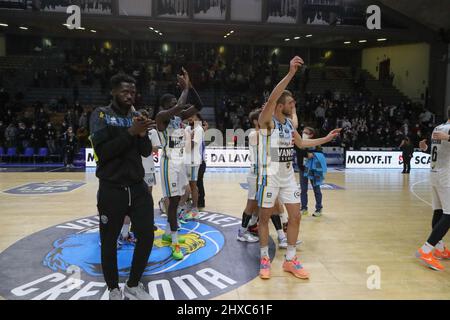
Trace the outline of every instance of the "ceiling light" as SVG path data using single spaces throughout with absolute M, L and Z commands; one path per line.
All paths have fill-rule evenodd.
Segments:
M 289 38 L 285 38 L 284 41 L 287 42 L 291 40 Z
M 312 34 L 309 34 L 304 37 L 310 38 L 308 37 L 312 37 Z
M 296 40 L 300 39 L 300 36 L 297 36 L 293 38 Z
M 159 35 L 162 36 L 164 34 L 160 32 Z
M 79 27 L 75 29 L 81 30 L 85 30 L 85 28 L 83 27 Z
M 227 35 L 225 35 L 224 38 L 227 38 Z
M 364 43 L 368 41 L 366 40 L 360 40 L 357 42 L 362 43 Z
M 154 28 L 153 27 L 149 27 L 150 30 L 154 30 Z
M 28 28 L 26 27 L 20 26 L 22 27 L 18 27 L 23 30 L 28 30 Z
M 7 27 L 8 27 L 8 24 L 2 23 L 0 23 L 0 26 Z
M 386 41 L 388 39 L 384 38 L 380 38 L 376 40 L 380 42 L 382 41 Z
M 345 41 L 344 44 L 351 44 L 351 41 Z
M 234 33 L 234 30 L 232 30 L 229 32 L 230 34 Z
M 90 30 L 90 32 L 94 33 L 98 32 L 95 30 Z

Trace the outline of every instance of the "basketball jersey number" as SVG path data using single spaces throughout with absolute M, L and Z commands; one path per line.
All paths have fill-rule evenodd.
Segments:
M 437 160 L 438 155 L 437 148 L 438 150 L 437 146 L 433 146 L 431 156 L 432 163 L 431 166 L 433 169 L 435 166 L 435 164 Z

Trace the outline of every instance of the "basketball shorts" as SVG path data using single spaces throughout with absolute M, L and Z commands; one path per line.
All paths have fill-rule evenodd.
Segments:
M 155 173 L 145 173 L 144 180 L 146 184 L 150 187 L 152 187 L 156 185 L 156 177 Z
M 300 188 L 296 185 L 289 185 L 280 187 L 278 186 L 264 186 L 260 185 L 259 187 L 257 199 L 258 201 L 258 206 L 262 208 L 274 208 L 277 197 L 281 203 L 286 204 L 300 204 Z
M 199 166 L 186 166 L 186 170 L 188 181 L 197 181 L 198 179 Z
M 247 178 L 248 188 L 248 200 L 257 200 L 258 182 L 257 176 L 253 175 L 249 175 Z
M 446 187 L 442 186 L 432 185 L 431 188 L 432 200 L 432 204 L 433 210 L 443 210 L 444 214 L 450 214 L 450 187 Z
M 185 166 L 181 165 L 175 164 L 168 159 L 162 156 L 161 161 L 161 166 L 160 170 L 162 191 L 163 197 L 172 197 L 181 196 L 185 195 L 186 187 L 188 184 L 188 179 L 186 173 Z

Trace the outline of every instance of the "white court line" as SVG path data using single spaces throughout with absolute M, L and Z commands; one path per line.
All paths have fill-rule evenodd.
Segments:
M 416 186 L 418 184 L 429 181 L 427 180 L 422 180 L 417 182 L 412 185 L 411 184 L 410 190 L 414 196 L 426 204 L 430 206 L 432 206 L 432 204 L 422 198 L 418 195 L 417 194 L 414 190 L 414 186 Z

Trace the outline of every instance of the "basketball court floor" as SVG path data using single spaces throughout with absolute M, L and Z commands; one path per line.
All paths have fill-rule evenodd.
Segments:
M 182 277 L 174 277 L 173 273 L 155 272 L 160 281 L 152 287 L 164 292 L 166 299 L 297 299 L 450 299 L 450 262 L 444 262 L 445 272 L 436 272 L 423 266 L 414 257 L 415 250 L 424 243 L 430 232 L 432 212 L 428 170 L 414 170 L 409 177 L 395 170 L 334 170 L 327 175 L 326 183 L 333 187 L 323 190 L 324 211 L 322 217 L 305 216 L 301 219 L 300 238 L 303 242 L 298 248 L 300 259 L 311 274 L 310 280 L 300 280 L 282 271 L 283 251 L 272 244 L 273 261 L 271 280 L 258 279 L 258 245 L 236 242 L 236 235 L 247 195 L 245 188 L 246 171 L 229 173 L 207 171 L 205 176 L 206 204 L 205 211 L 217 214 L 215 219 L 204 216 L 205 228 L 218 228 L 226 223 L 227 235 L 215 242 L 220 244 L 212 255 L 203 260 L 202 271 L 193 264 L 180 270 Z M 4 299 L 75 299 L 77 288 L 53 294 L 42 290 L 54 287 L 62 278 L 48 276 L 46 284 L 37 280 L 47 275 L 64 273 L 61 265 L 49 264 L 45 253 L 55 252 L 51 256 L 53 260 L 69 262 L 76 260 L 54 258 L 66 255 L 67 246 L 59 250 L 55 242 L 63 236 L 49 227 L 62 225 L 65 232 L 72 227 L 77 232 L 75 221 L 96 215 L 96 195 L 98 183 L 94 172 L 68 172 L 63 168 L 44 168 L 38 173 L 24 167 L 18 170 L 0 169 L 0 271 L 0 295 Z M 224 277 L 206 281 L 205 270 L 219 270 L 226 269 L 220 273 Z M 91 276 L 91 293 L 95 285 L 101 292 L 103 278 Z M 160 184 L 153 191 L 156 209 L 161 193 Z M 53 192 L 52 185 L 71 187 L 59 189 L 65 192 Z M 314 195 L 310 190 L 310 212 L 314 205 Z M 271 225 L 271 235 L 276 245 L 276 232 Z M 77 256 L 76 247 L 67 257 Z M 86 299 L 95 298 L 94 293 L 85 295 Z M 188 275 L 189 266 L 194 270 L 193 276 Z M 89 250 L 99 251 L 98 244 Z M 206 283 L 220 289 L 214 291 Z M 159 213 L 155 213 L 155 218 L 160 219 Z M 82 268 L 81 274 L 88 269 Z M 185 295 L 179 294 L 180 288 Z

